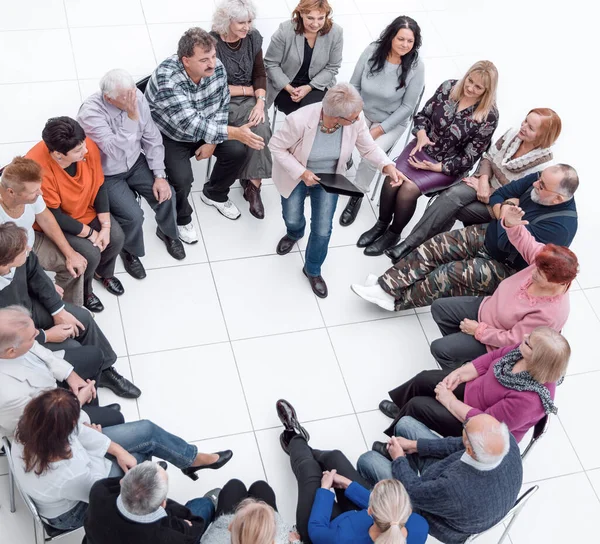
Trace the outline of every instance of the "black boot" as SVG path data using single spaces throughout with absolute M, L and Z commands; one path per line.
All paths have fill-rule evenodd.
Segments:
M 388 229 L 383 235 L 374 242 L 365 248 L 364 254 L 368 256 L 377 256 L 382 255 L 385 250 L 394 246 L 399 242 L 401 236 Z
M 385 254 L 390 258 L 393 264 L 395 264 L 412 252 L 414 249 L 407 244 L 406 241 L 402 241 L 402 242 L 394 247 L 385 250 Z
M 351 197 L 348 202 L 342 214 L 339 221 L 341 226 L 349 226 L 354 222 L 359 211 L 362 203 L 363 197 L 361 196 L 359 197 Z
M 362 248 L 368 246 L 384 234 L 387 229 L 389 224 L 382 221 L 378 220 L 374 226 L 370 229 L 361 235 L 357 243 L 357 247 Z

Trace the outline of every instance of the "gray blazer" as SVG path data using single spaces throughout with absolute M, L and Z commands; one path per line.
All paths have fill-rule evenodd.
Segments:
M 264 59 L 267 75 L 267 97 L 266 106 L 270 107 L 281 90 L 292 81 L 302 65 L 304 54 L 304 35 L 295 33 L 293 21 L 289 20 L 280 24 L 278 29 L 272 36 Z M 325 90 L 333 86 L 342 61 L 343 37 L 343 29 L 338 25 L 334 23 L 330 31 L 325 36 L 318 35 L 314 48 L 309 70 L 310 84 L 316 89 Z

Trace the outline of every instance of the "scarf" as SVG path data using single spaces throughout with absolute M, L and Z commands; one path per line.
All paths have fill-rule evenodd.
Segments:
M 511 372 L 517 362 L 522 359 L 522 355 L 518 347 L 505 355 L 494 364 L 494 374 L 499 383 L 506 388 L 518 391 L 531 391 L 537 393 L 539 396 L 546 414 L 557 414 L 558 410 L 554 404 L 547 387 L 534 379 L 526 370 L 515 374 Z M 562 378 L 558 383 L 562 383 Z
M 503 137 L 505 142 L 499 150 L 493 145 L 488 152 L 489 157 L 502 169 L 515 173 L 519 173 L 529 169 L 533 163 L 543 163 L 551 161 L 553 157 L 551 148 L 535 148 L 524 155 L 520 157 L 514 157 L 514 155 L 519 148 L 522 141 L 518 136 L 519 129 L 510 129 Z

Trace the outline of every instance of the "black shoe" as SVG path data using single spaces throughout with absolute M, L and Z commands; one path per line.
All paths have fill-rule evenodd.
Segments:
M 386 231 L 389 225 L 390 224 L 378 220 L 374 226 L 370 229 L 361 235 L 357 243 L 357 247 L 363 248 L 368 246 L 382 236 Z
M 402 241 L 402 242 L 394 247 L 386 249 L 384 252 L 391 260 L 393 264 L 395 264 L 412 252 L 414 249 L 407 244 L 406 241 Z
M 387 449 L 387 444 L 383 442 L 375 441 L 372 445 L 372 451 L 374 451 L 380 454 L 389 460 L 392 461 L 392 459 Z
M 105 309 L 100 299 L 92 292 L 84 296 L 84 307 L 90 311 L 96 313 L 102 312 Z
M 121 253 L 121 257 L 123 261 L 126 272 L 134 278 L 137 279 L 144 279 L 146 276 L 146 272 L 140 260 L 137 256 L 131 254 L 124 250 Z
M 208 499 L 212 502 L 215 509 L 216 510 L 218 502 L 218 498 L 222 489 L 223 488 L 215 488 L 205 493 L 203 497 Z
M 290 446 L 291 440 L 297 436 L 301 436 L 298 432 L 285 430 L 280 434 L 280 444 L 284 452 L 288 455 L 290 455 Z
M 328 295 L 328 290 L 327 285 L 325 281 L 322 276 L 309 276 L 303 267 L 303 273 L 308 279 L 311 287 L 314 294 L 320 298 L 326 298 Z
M 390 401 L 386 400 L 382 400 L 379 405 L 379 410 L 385 415 L 391 419 L 396 419 L 400 414 L 400 410 L 398 406 L 394 403 Z
M 97 387 L 106 387 L 118 396 L 131 399 L 138 398 L 141 394 L 141 390 L 128 380 L 117 372 L 114 367 L 110 367 L 102 372 Z
M 157 237 L 164 242 L 168 253 L 176 260 L 183 260 L 186 256 L 185 250 L 181 241 L 179 238 L 175 239 L 171 238 L 167 236 L 157 226 L 156 233 Z
M 359 197 L 351 197 L 348 202 L 340 218 L 340 225 L 344 226 L 348 226 L 352 224 L 355 220 L 362 203 L 363 197 L 361 196 Z
M 400 241 L 401 235 L 397 234 L 392 231 L 388 229 L 383 235 L 374 242 L 365 248 L 364 254 L 368 256 L 377 256 L 382 255 L 385 250 L 394 246 Z
M 277 414 L 286 431 L 293 432 L 302 436 L 306 439 L 307 443 L 310 439 L 310 435 L 302 425 L 298 421 L 295 409 L 289 402 L 284 399 L 279 399 L 276 403 Z
M 166 462 L 161 460 L 162 461 L 157 461 L 157 464 L 166 471 L 168 467 L 167 463 Z
M 292 249 L 296 241 L 292 239 L 286 234 L 279 242 L 276 249 L 277 254 L 282 255 L 289 253 Z
M 219 457 L 217 461 L 208 465 L 203 465 L 196 467 L 189 467 L 181 469 L 182 473 L 187 476 L 194 481 L 198 480 L 197 471 L 204 469 L 219 469 L 232 459 L 233 454 L 231 450 L 223 450 L 225 451 L 216 452 Z
M 119 412 L 121 411 L 121 407 L 120 404 L 116 403 L 114 403 L 107 405 L 103 406 L 103 408 L 114 410 Z
M 103 286 L 107 289 L 107 291 L 116 296 L 121 296 L 124 292 L 124 288 L 121 282 L 114 276 L 107 278 L 101 278 L 98 274 L 94 274 L 95 279 L 101 282 Z

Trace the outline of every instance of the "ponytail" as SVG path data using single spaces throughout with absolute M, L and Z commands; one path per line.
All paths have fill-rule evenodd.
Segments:
M 375 540 L 376 544 L 406 544 L 406 538 L 402 530 L 412 512 L 412 509 L 409 496 L 401 482 L 395 479 L 381 480 L 373 490 L 370 497 L 369 505 L 372 517 L 375 524 L 381 532 L 380 536 Z

